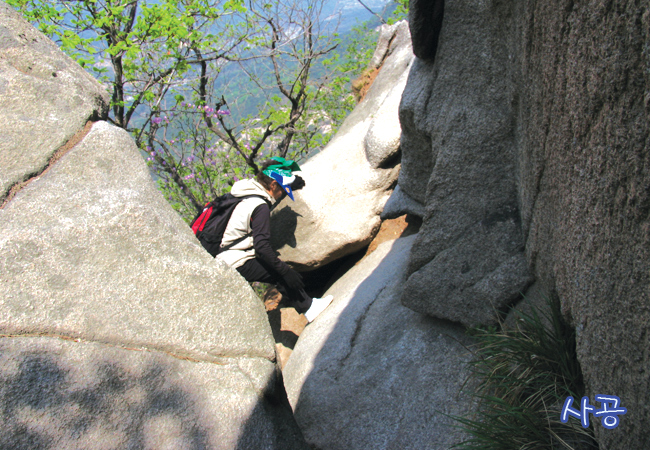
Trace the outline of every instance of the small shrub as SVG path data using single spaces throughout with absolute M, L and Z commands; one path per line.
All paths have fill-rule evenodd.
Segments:
M 562 318 L 558 301 L 548 301 L 548 311 L 542 312 L 531 306 L 531 313 L 516 313 L 518 325 L 514 330 L 491 328 L 470 330 L 477 342 L 476 358 L 471 364 L 471 373 L 477 387 L 473 395 L 477 400 L 477 410 L 472 416 L 454 417 L 469 437 L 452 448 L 467 450 L 474 449 L 491 450 L 566 449 L 598 449 L 591 429 L 583 429 L 578 422 L 571 420 L 565 424 L 560 422 L 560 413 L 564 399 L 569 395 L 580 399 L 584 394 L 583 380 L 576 353 L 575 332 Z

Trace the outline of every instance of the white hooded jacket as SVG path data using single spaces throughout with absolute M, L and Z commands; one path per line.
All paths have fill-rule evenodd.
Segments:
M 253 179 L 246 179 L 235 182 L 231 190 L 231 194 L 236 197 L 243 197 L 251 195 L 255 195 L 260 197 L 253 197 L 242 200 L 235 208 L 229 221 L 226 227 L 222 241 L 222 246 L 226 246 L 245 235 L 251 234 L 236 244 L 228 250 L 218 254 L 217 258 L 225 262 L 229 265 L 235 268 L 239 267 L 247 261 L 256 257 L 256 252 L 254 246 L 254 239 L 251 218 L 257 207 L 264 205 L 273 205 L 275 200 L 260 183 Z M 262 198 L 266 199 L 268 203 L 263 200 Z

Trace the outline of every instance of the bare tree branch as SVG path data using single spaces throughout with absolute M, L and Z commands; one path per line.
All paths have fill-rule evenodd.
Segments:
M 358 4 L 359 3 L 367 10 L 372 14 L 378 18 L 382 24 L 386 24 L 387 23 L 380 15 L 376 13 L 365 4 L 364 4 L 362 0 L 357 0 Z

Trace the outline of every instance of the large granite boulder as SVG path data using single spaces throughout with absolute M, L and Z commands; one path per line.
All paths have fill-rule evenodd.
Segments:
M 31 26 L 16 11 L 0 1 L 0 106 L 3 134 L 0 144 L 0 205 L 4 202 L 11 188 L 43 170 L 58 149 L 64 146 L 92 118 L 104 117 L 107 111 L 109 98 L 108 93 L 86 72 L 75 62 L 60 51 L 54 43 Z
M 419 311 L 468 323 L 485 316 L 477 311 L 477 299 L 501 295 L 495 306 L 509 302 L 532 279 L 526 272 L 520 250 L 523 246 L 530 273 L 536 278 L 536 295 L 559 298 L 566 316 L 576 328 L 578 354 L 589 397 L 604 393 L 619 396 L 628 411 L 616 430 L 607 430 L 596 420 L 594 427 L 601 449 L 644 448 L 650 439 L 649 349 L 650 324 L 650 216 L 650 123 L 648 119 L 650 92 L 650 5 L 629 0 L 575 2 L 568 0 L 506 2 L 469 0 L 446 0 L 437 49 L 425 48 L 433 41 L 413 32 L 417 57 L 411 71 L 401 107 L 403 157 L 399 185 L 403 192 L 426 206 L 427 213 L 410 264 L 411 275 L 402 300 Z M 425 2 L 412 2 L 411 14 L 416 14 Z M 423 8 L 422 24 L 430 20 L 429 9 Z M 467 319 L 458 316 L 459 307 L 465 308 Z M 473 276 L 478 267 L 485 276 Z M 435 60 L 425 56 L 435 50 Z
M 204 360 L 218 360 L 223 356 L 244 356 L 274 359 L 273 345 L 263 307 L 245 281 L 233 270 L 219 263 L 198 246 L 192 232 L 156 190 L 134 142 L 126 132 L 103 122 L 98 122 L 83 140 L 40 177 L 29 183 L 0 212 L 0 311 L 0 332 L 4 334 L 32 334 L 53 333 L 73 338 L 145 348 L 156 348 L 181 356 Z
M 608 2 L 591 0 L 586 2 L 527 2 L 515 10 L 522 32 L 513 40 L 518 43 L 519 66 L 516 71 L 520 102 L 517 115 L 520 145 L 517 159 L 522 226 L 526 239 L 526 252 L 530 265 L 550 296 L 559 296 L 564 312 L 576 327 L 578 355 L 590 399 L 596 394 L 618 395 L 628 411 L 615 431 L 606 429 L 596 420 L 594 426 L 601 450 L 647 448 L 650 437 L 650 295 L 650 119 L 650 4 L 625 0 Z
M 274 397 L 272 382 L 275 369 L 272 363 L 254 363 L 234 358 L 219 364 L 203 361 L 188 361 L 157 350 L 135 350 L 118 346 L 86 341 L 63 340 L 57 337 L 31 336 L 0 339 L 0 444 L 3 449 L 199 449 L 275 449 L 298 448 L 290 410 L 284 404 L 260 400 L 261 393 Z
M 405 305 L 415 310 L 470 326 L 496 323 L 496 313 L 517 300 L 532 280 L 523 250 L 524 241 L 519 218 L 516 184 L 513 91 L 508 74 L 509 53 L 507 45 L 499 35 L 500 10 L 489 2 L 458 0 L 446 3 L 444 20 L 435 61 L 416 59 L 400 106 L 400 118 L 404 132 L 402 139 L 402 169 L 399 180 L 400 191 L 427 206 L 423 224 L 409 261 L 409 276 L 402 299 Z
M 296 192 L 296 201 L 285 200 L 275 208 L 272 218 L 272 245 L 279 250 L 281 258 L 303 271 L 314 269 L 358 250 L 369 244 L 381 223 L 380 214 L 398 175 L 399 138 L 401 131 L 397 114 L 400 99 L 413 56 L 406 21 L 383 29 L 383 33 L 393 33 L 393 39 L 384 39 L 390 43 L 380 71 L 367 94 L 344 122 L 336 135 L 323 150 L 300 167 L 307 186 Z
M 306 447 L 290 409 L 275 360 L 274 342 L 262 303 L 236 271 L 214 260 L 204 251 L 190 230 L 155 188 L 142 157 L 128 133 L 102 121 L 86 126 L 87 121 L 100 113 L 106 99 L 100 87 L 79 70 L 79 80 L 71 62 L 59 54 L 11 10 L 0 5 L 1 63 L 10 68 L 34 60 L 33 69 L 61 60 L 51 81 L 9 69 L 0 71 L 0 86 L 5 87 L 12 102 L 11 108 L 0 110 L 0 129 L 6 138 L 0 148 L 0 161 L 12 161 L 12 167 L 2 166 L 4 204 L 0 210 L 0 422 L 0 448 L 207 448 L 224 449 L 249 448 L 281 449 Z M 41 105 L 35 109 L 32 103 L 39 92 Z
M 385 205 L 380 216 L 383 220 L 395 219 L 404 215 L 405 214 L 409 214 L 421 218 L 426 215 L 426 209 L 424 205 L 412 198 L 402 190 L 400 186 L 397 185 Z
M 462 438 L 449 415 L 464 414 L 470 407 L 470 401 L 459 391 L 467 379 L 468 339 L 461 326 L 427 317 L 401 306 L 399 299 L 405 278 L 409 252 L 416 241 L 415 235 L 381 244 L 376 250 L 337 281 L 326 293 L 334 295 L 335 300 L 314 322 L 305 328 L 284 370 L 285 386 L 297 420 L 307 441 L 313 446 L 323 450 L 402 449 L 447 449 Z

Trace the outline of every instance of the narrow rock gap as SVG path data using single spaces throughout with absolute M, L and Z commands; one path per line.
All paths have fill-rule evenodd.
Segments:
M 411 235 L 417 233 L 422 223 L 422 219 L 413 215 L 407 214 L 394 219 L 382 220 L 379 230 L 373 239 L 368 245 L 357 251 L 351 254 L 333 261 L 326 265 L 310 272 L 301 273 L 306 284 L 308 293 L 314 296 L 321 296 L 340 278 L 349 270 L 363 259 L 368 256 L 383 242 L 393 240 Z
M 302 273 L 307 292 L 314 297 L 322 297 L 327 290 L 353 267 L 366 257 L 370 255 L 381 243 L 418 233 L 423 219 L 412 215 L 404 215 L 394 219 L 390 219 L 382 221 L 380 228 L 375 237 L 370 244 L 354 253 L 338 259 L 320 268 L 310 272 Z M 281 369 L 286 364 L 300 335 L 307 324 L 305 318 L 297 313 L 293 308 L 285 307 L 281 304 L 274 304 L 272 308 L 267 308 L 268 316 L 276 345 L 276 351 Z
M 0 209 L 3 209 L 13 198 L 16 194 L 33 180 L 41 176 L 49 170 L 58 160 L 75 146 L 88 134 L 94 123 L 94 121 L 90 120 L 86 122 L 84 127 L 76 133 L 62 146 L 53 153 L 46 164 L 41 170 L 25 175 L 24 179 L 12 185 L 4 196 L 0 197 Z

